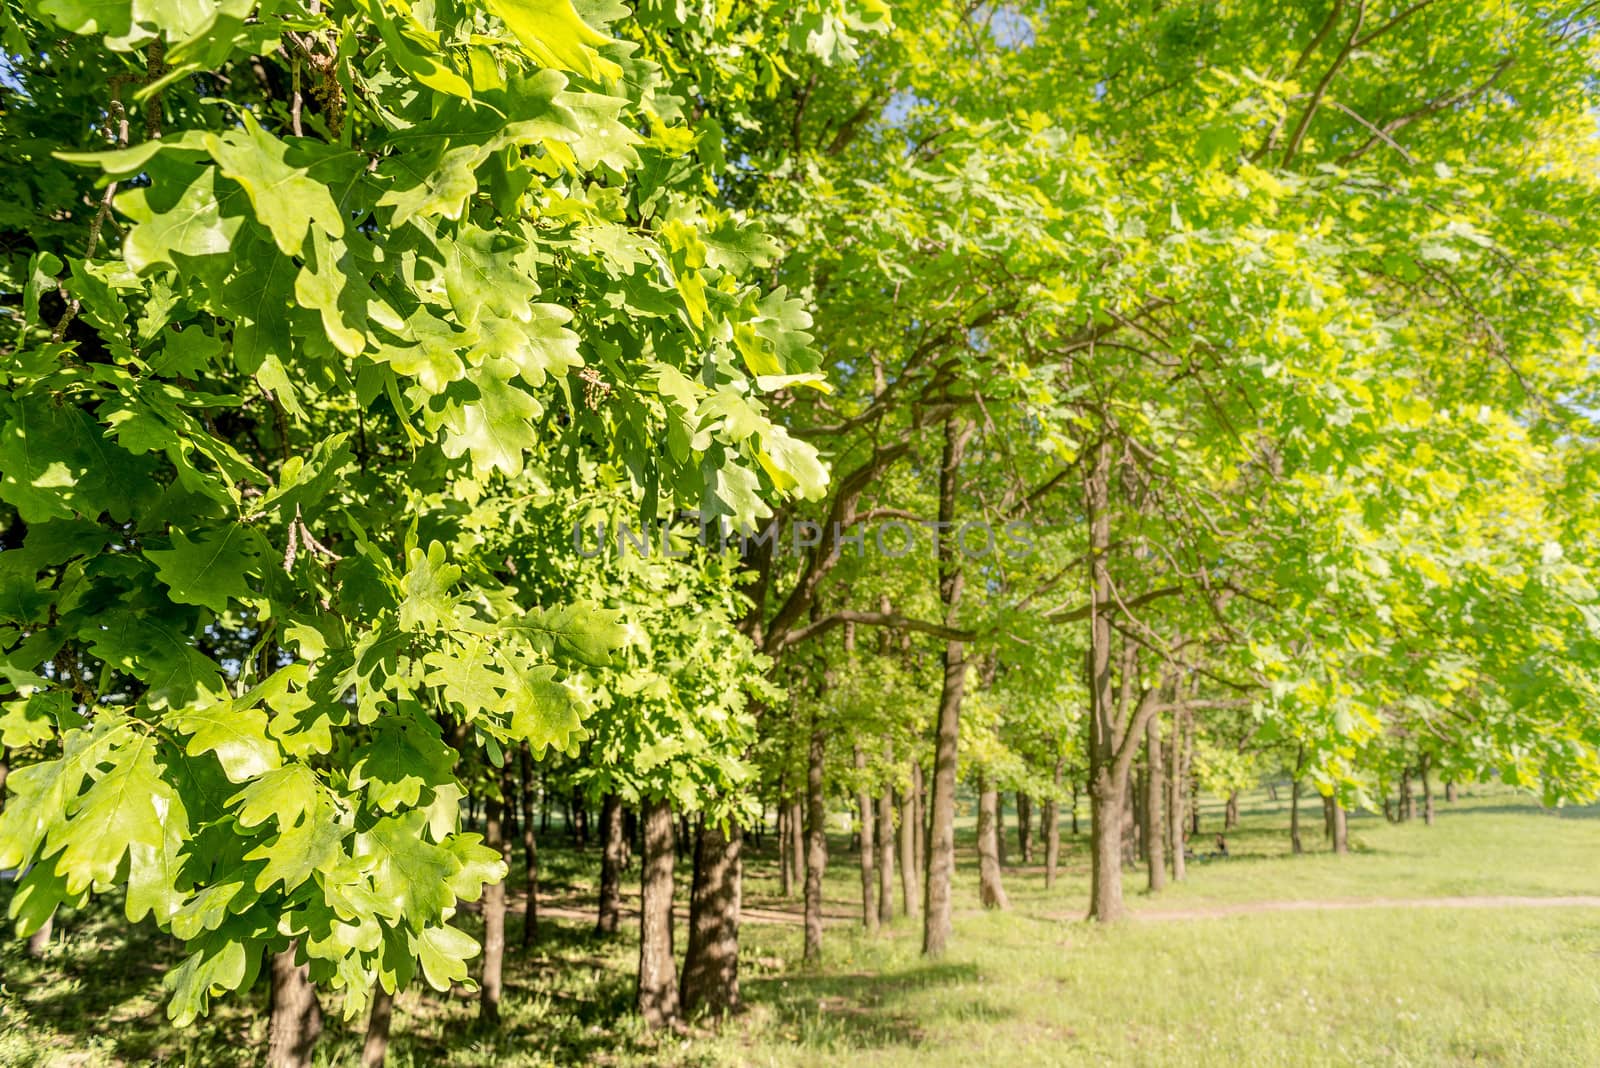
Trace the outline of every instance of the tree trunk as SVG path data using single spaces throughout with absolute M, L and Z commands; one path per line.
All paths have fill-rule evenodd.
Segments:
M 1164 779 L 1163 774 L 1164 754 L 1161 738 L 1161 724 L 1159 715 L 1150 715 L 1146 727 L 1146 755 L 1147 765 L 1145 837 L 1148 888 L 1152 893 L 1165 889 L 1167 871 L 1165 858 L 1162 808 L 1165 803 Z
M 1300 779 L 1294 779 L 1291 785 L 1291 824 L 1290 829 L 1292 854 L 1300 856 L 1303 852 L 1303 846 L 1300 832 L 1299 819 L 1301 787 Z
M 1032 846 L 1032 805 L 1031 798 L 1020 790 L 1016 792 L 1016 803 L 1020 862 L 1025 865 L 1031 864 L 1033 851 Z
M 947 948 L 952 922 L 951 892 L 954 869 L 954 823 L 959 717 L 965 682 L 965 663 L 962 642 L 947 642 L 943 655 L 944 670 L 935 741 L 935 761 L 930 808 L 931 822 L 925 857 L 923 954 L 933 957 L 941 956 Z
M 1412 787 L 1412 778 L 1410 769 L 1405 769 L 1402 773 L 1400 787 L 1400 801 L 1401 817 L 1403 821 L 1408 822 L 1414 819 L 1416 815 L 1414 793 Z
M 791 836 L 790 803 L 781 792 L 776 802 L 777 812 L 775 823 L 780 885 L 780 894 L 786 897 L 793 893 L 795 883 L 793 857 L 793 852 L 790 840 Z
M 1189 775 L 1189 807 L 1191 823 L 1191 835 L 1199 836 L 1201 832 L 1200 789 L 1198 774 L 1195 770 L 1195 741 L 1193 729 L 1188 729 L 1186 733 L 1185 767 Z
M 875 863 L 874 801 L 863 780 L 856 790 L 858 828 L 860 840 L 860 874 L 862 893 L 862 913 L 863 925 L 867 932 L 875 934 L 878 926 L 878 905 L 876 900 L 877 878 Z M 853 749 L 854 765 L 858 775 L 863 778 L 867 765 L 866 756 L 863 750 L 858 746 Z
M 1277 784 L 1274 780 L 1266 784 L 1267 797 L 1270 802 L 1277 803 L 1279 799 Z
M 806 809 L 806 866 L 804 896 L 804 961 L 810 964 L 820 963 L 823 931 L 822 904 L 823 879 L 827 852 L 825 828 L 826 813 L 823 789 L 826 736 L 814 714 L 811 731 L 808 755 Z
M 1331 843 L 1334 836 L 1334 824 L 1333 797 L 1323 795 L 1322 800 L 1324 819 L 1324 830 L 1325 840 Z
M 267 1068 L 310 1068 L 313 1048 L 322 1031 L 322 1016 L 315 989 L 310 981 L 308 964 L 296 964 L 297 943 L 291 942 L 289 946 L 273 955 L 271 960 Z
M 1056 799 L 1062 782 L 1065 761 L 1058 757 L 1054 769 L 1053 780 L 1054 790 L 1050 798 L 1045 804 L 1042 816 L 1042 833 L 1044 838 L 1045 860 L 1045 889 L 1053 889 L 1059 865 L 1060 846 L 1059 805 Z
M 1186 878 L 1185 827 L 1184 808 L 1186 775 L 1185 758 L 1186 750 L 1187 712 L 1180 707 L 1174 714 L 1172 728 L 1168 742 L 1167 787 L 1167 811 L 1166 830 L 1168 839 L 1167 846 L 1170 855 L 1172 876 L 1174 883 Z
M 1336 798 L 1333 802 L 1332 816 L 1333 830 L 1333 846 L 1335 855 L 1344 855 L 1348 853 L 1348 839 L 1347 816 L 1346 812 Z
M 497 1027 L 499 1023 L 505 938 L 506 895 L 504 879 L 483 885 L 482 912 L 484 927 L 482 976 L 479 993 L 479 1022 L 490 1027 Z M 503 832 L 503 798 L 492 795 L 486 799 L 484 844 L 501 855 L 509 863 L 509 844 Z
M 1224 827 L 1224 831 L 1236 829 L 1239 821 L 1239 790 L 1231 790 L 1226 803 Z
M 533 945 L 538 935 L 538 910 L 537 901 L 538 879 L 537 849 L 533 817 L 532 759 L 530 746 L 526 741 L 521 744 L 520 761 L 522 820 L 522 842 L 524 850 L 526 879 L 526 899 L 522 940 L 522 946 L 526 948 Z
M 979 779 L 978 843 L 980 866 L 980 901 L 985 909 L 1006 909 L 1010 905 L 1002 883 L 999 843 L 1002 833 L 998 821 L 999 793 L 981 775 Z
M 393 995 L 385 991 L 380 985 L 373 988 L 369 1018 L 359 1068 L 382 1068 L 385 1062 L 389 1043 L 393 1000 Z
M 608 793 L 603 797 L 599 828 L 602 844 L 602 857 L 596 930 L 597 935 L 614 935 L 619 928 L 621 883 L 623 863 L 624 841 L 621 799 L 616 793 Z
M 1132 834 L 1124 836 L 1124 852 L 1125 866 L 1133 867 L 1148 856 L 1150 785 L 1149 770 L 1141 760 L 1133 776 L 1133 788 L 1129 795 L 1130 819 Z
M 1080 833 L 1078 808 L 1079 804 L 1079 788 L 1076 778 L 1072 784 L 1071 793 L 1071 834 L 1077 837 Z
M 793 880 L 798 890 L 803 894 L 806 867 L 805 860 L 806 847 L 804 813 L 802 803 L 797 799 L 791 803 L 789 820 L 790 834 L 790 854 L 793 871 Z
M 1122 818 L 1125 807 L 1124 797 L 1110 768 L 1102 768 L 1090 782 L 1091 863 L 1092 873 L 1090 917 L 1106 924 L 1121 919 L 1123 912 L 1122 881 Z
M 886 925 L 892 922 L 894 915 L 893 899 L 895 876 L 895 849 L 894 804 L 892 791 L 886 786 L 878 797 L 875 823 L 877 842 L 878 892 L 878 916 L 880 924 Z
M 910 791 L 900 798 L 900 820 L 896 832 L 902 893 L 902 911 L 907 917 L 916 916 L 920 903 L 919 869 L 916 862 L 915 842 L 916 830 L 916 804 Z
M 1451 781 L 1445 783 L 1445 798 L 1447 803 L 1453 803 L 1457 801 L 1457 786 L 1455 782 Z
M 937 958 L 947 949 L 952 924 L 952 886 L 954 870 L 954 821 L 960 709 L 964 695 L 966 668 L 963 642 L 947 640 L 942 655 L 943 677 L 935 729 L 935 759 L 926 848 L 923 954 Z M 960 466 L 971 427 L 953 417 L 946 419 L 939 477 L 938 519 L 945 531 L 953 528 Z M 939 591 L 946 622 L 952 622 L 963 591 L 964 576 L 952 537 L 941 538 L 937 547 Z
M 539 833 L 543 835 L 549 835 L 551 830 L 551 813 L 547 783 L 547 770 L 541 766 L 539 776 L 539 788 L 538 792 L 540 816 Z M 528 748 L 528 743 L 524 742 L 524 749 Z
M 719 1017 L 738 1009 L 740 999 L 738 977 L 739 928 L 742 891 L 742 830 L 736 822 L 726 828 L 711 820 L 702 828 L 697 845 L 694 881 L 691 897 L 688 945 L 682 981 L 682 1003 L 685 1014 L 701 1013 Z
M 570 803 L 573 819 L 573 839 L 576 848 L 581 851 L 586 849 L 589 841 L 587 807 L 584 799 L 580 790 L 574 787 Z
M 47 917 L 43 923 L 28 939 L 26 950 L 27 956 L 31 959 L 41 959 L 47 951 L 53 932 L 54 911 Z
M 1423 795 L 1423 812 L 1425 825 L 1430 826 L 1434 825 L 1435 813 L 1430 773 L 1431 758 L 1425 754 L 1421 759 L 1419 770 Z
M 1007 862 L 1007 839 L 1004 819 L 1005 795 L 1002 791 L 997 793 L 994 811 L 995 827 L 995 854 L 998 864 L 1004 866 Z
M 1131 868 L 1135 866 L 1140 855 L 1140 839 L 1138 819 L 1141 808 L 1138 799 L 1140 785 L 1135 777 L 1131 776 L 1123 791 L 1123 808 L 1120 815 L 1119 825 L 1121 832 L 1120 854 L 1124 868 Z
M 1105 439 L 1096 446 L 1093 464 L 1084 479 L 1086 518 L 1088 522 L 1089 644 L 1086 660 L 1086 680 L 1089 692 L 1089 787 L 1091 807 L 1091 918 L 1107 924 L 1123 916 L 1122 875 L 1124 818 L 1127 814 L 1127 786 L 1133 760 L 1126 744 L 1133 729 L 1143 732 L 1143 723 L 1119 722 L 1123 717 L 1138 718 L 1128 710 L 1128 695 L 1136 664 L 1133 654 L 1125 653 L 1122 668 L 1122 699 L 1113 694 L 1111 643 L 1112 588 L 1109 570 L 1110 534 L 1109 492 L 1112 461 L 1112 444 Z
M 662 797 L 647 800 L 643 813 L 643 850 L 641 870 L 641 901 L 640 952 L 637 991 L 637 1007 L 648 1029 L 657 1029 L 679 1018 L 679 998 L 673 948 L 673 874 L 676 856 L 674 818 L 670 801 Z
M 923 901 L 922 877 L 927 863 L 927 839 L 928 813 L 927 796 L 923 772 L 919 762 L 914 760 L 911 764 L 911 794 L 909 800 L 912 818 L 912 837 L 913 859 L 912 871 L 918 890 L 914 899 L 914 911 L 921 908 Z

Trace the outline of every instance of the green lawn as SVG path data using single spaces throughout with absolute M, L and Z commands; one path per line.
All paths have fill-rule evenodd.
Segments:
M 1087 899 L 1083 840 L 1069 843 L 1066 876 L 1048 895 L 1037 873 L 1008 870 L 1011 912 L 988 915 L 977 907 L 973 857 L 962 857 L 954 950 L 936 964 L 919 959 L 920 928 L 904 919 L 873 940 L 843 922 L 827 930 L 825 968 L 811 973 L 797 965 L 800 934 L 795 926 L 746 925 L 743 972 L 748 1011 L 718 1034 L 643 1036 L 626 1016 L 635 948 L 629 938 L 599 942 L 577 921 L 548 922 L 537 954 L 508 961 L 507 1019 L 499 1036 L 474 1031 L 472 996 L 403 995 L 396 1013 L 392 1065 L 680 1064 L 753 1065 L 1173 1065 L 1594 1065 L 1600 1056 L 1600 908 L 1372 909 L 1140 921 L 1105 930 L 1076 921 Z M 1306 811 L 1307 857 L 1287 856 L 1286 811 L 1260 797 L 1246 800 L 1243 825 L 1228 836 L 1233 858 L 1192 865 L 1190 880 L 1155 899 L 1142 893 L 1143 872 L 1127 873 L 1132 910 L 1192 908 L 1257 901 L 1600 893 L 1600 820 L 1592 810 L 1549 814 L 1507 793 L 1485 792 L 1445 806 L 1435 827 L 1352 820 L 1353 856 L 1326 855 L 1317 806 Z M 253 1065 L 263 1033 L 262 1002 L 231 1001 L 189 1034 L 170 1031 L 161 1017 L 159 972 L 172 953 L 158 936 L 125 937 L 109 901 L 65 921 L 67 933 L 43 967 L 27 961 L 12 943 L 1 952 L 0 1063 Z M 592 883 L 594 857 L 550 848 L 551 890 L 578 902 Z M 830 912 L 848 913 L 859 890 L 852 852 L 840 837 L 826 887 Z M 778 904 L 770 838 L 748 868 L 750 903 Z M 325 1065 L 355 1065 L 360 1029 L 333 1025 L 321 1051 Z M 1220 807 L 1206 807 L 1203 845 L 1220 825 Z

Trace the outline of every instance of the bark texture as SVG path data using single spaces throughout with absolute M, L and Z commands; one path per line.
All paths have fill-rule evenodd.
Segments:
M 1291 811 L 1290 830 L 1292 855 L 1299 855 L 1303 853 L 1303 845 L 1300 832 L 1300 823 L 1299 819 L 1301 788 L 1301 783 L 1299 779 L 1295 779 L 1291 786 Z
M 902 895 L 902 911 L 909 917 L 917 914 L 921 899 L 919 873 L 916 857 L 915 839 L 916 833 L 916 805 L 910 792 L 899 798 L 900 820 L 896 830 L 896 837 L 899 854 Z
M 815 718 L 811 730 L 808 755 L 806 808 L 806 865 L 804 899 L 804 961 L 811 964 L 819 963 L 821 958 L 823 926 L 822 917 L 822 891 L 827 852 L 825 829 L 826 813 L 823 790 L 826 736 Z
M 863 781 L 858 785 L 856 793 L 857 816 L 860 844 L 859 854 L 862 895 L 862 920 L 864 928 L 870 933 L 876 933 L 878 925 L 877 882 L 875 847 L 875 806 L 873 798 Z M 863 777 L 867 764 L 865 752 L 858 745 L 852 754 L 858 777 Z
M 1056 878 L 1059 865 L 1060 845 L 1059 806 L 1053 794 L 1043 807 L 1042 820 L 1042 831 L 1045 853 L 1045 889 L 1053 888 Z M 1054 768 L 1053 781 L 1056 793 L 1059 793 L 1064 769 L 1064 762 L 1058 757 Z
M 1165 801 L 1164 774 L 1164 753 L 1162 743 L 1160 717 L 1152 715 L 1146 724 L 1146 745 L 1147 777 L 1145 795 L 1145 857 L 1147 865 L 1148 890 L 1160 893 L 1165 887 L 1167 874 L 1163 812 Z
M 703 828 L 697 841 L 694 881 L 691 896 L 688 942 L 681 989 L 683 1012 L 688 1015 L 722 1016 L 738 1009 L 740 1000 L 738 974 L 739 927 L 742 891 L 742 830 L 736 823 L 725 827 L 710 821 Z
M 322 1016 L 315 989 L 310 980 L 308 964 L 296 963 L 297 942 L 274 954 L 271 960 L 267 1068 L 309 1068 L 315 1044 L 323 1029 Z
M 1000 834 L 998 821 L 999 793 L 980 777 L 979 787 L 978 838 L 980 866 L 980 901 L 985 909 L 1007 909 L 1009 904 L 1002 880 L 998 849 Z
M 620 797 L 613 793 L 605 796 L 602 803 L 599 830 L 602 842 L 602 856 L 596 933 L 602 935 L 616 934 L 619 926 L 620 914 L 621 882 L 626 844 L 623 829 L 623 815 Z
M 803 890 L 806 865 L 806 847 L 804 805 L 797 799 L 791 803 L 789 823 L 790 831 L 790 855 L 793 872 L 794 882 Z
M 393 995 L 383 990 L 382 986 L 375 986 L 372 993 L 371 1006 L 360 1063 L 361 1068 L 382 1068 L 386 1060 L 390 1033 L 393 1002 Z
M 497 880 L 484 886 L 482 898 L 482 912 L 484 923 L 482 977 L 479 992 L 479 1021 L 490 1027 L 498 1026 L 501 997 L 505 936 L 506 894 L 504 880 Z M 485 845 L 508 859 L 509 845 L 503 832 L 503 804 L 500 798 L 491 796 L 485 802 Z
M 895 850 L 894 811 L 893 793 L 885 787 L 877 799 L 877 811 L 875 820 L 878 878 L 878 917 L 880 924 L 886 925 L 893 921 L 894 915 Z
M 1167 806 L 1166 830 L 1173 882 L 1186 878 L 1185 829 L 1184 811 L 1186 772 L 1185 761 L 1186 747 L 1184 737 L 1187 727 L 1187 714 L 1181 707 L 1174 712 L 1172 729 L 1168 742 L 1168 757 L 1166 782 Z
M 531 750 L 528 742 L 523 742 L 520 753 L 521 801 L 522 810 L 521 829 L 525 863 L 526 885 L 526 898 L 522 942 L 524 949 L 532 945 L 538 937 L 538 870 L 536 836 L 533 817 L 534 799 Z
M 637 990 L 637 1007 L 647 1027 L 654 1029 L 666 1026 L 680 1017 L 679 997 L 673 949 L 673 876 L 675 861 L 675 829 L 671 803 L 665 799 L 652 799 L 646 803 L 643 822 L 643 851 L 641 873 L 640 957 Z
M 28 939 L 26 950 L 28 956 L 32 959 L 40 959 L 45 955 L 53 934 L 54 912 L 46 918 L 44 922 Z
M 948 945 L 952 921 L 952 886 L 954 871 L 954 823 L 960 711 L 965 689 L 966 662 L 963 642 L 948 640 L 942 654 L 943 678 L 935 731 L 935 754 L 928 838 L 926 848 L 923 953 L 931 957 L 942 956 Z M 940 468 L 938 518 L 947 531 L 954 520 L 959 470 L 970 428 L 951 418 L 944 425 L 944 445 Z M 947 622 L 952 621 L 962 593 L 963 575 L 952 538 L 940 539 L 938 555 L 939 588 Z
M 790 805 L 780 797 L 777 813 L 777 841 L 780 888 L 780 896 L 787 898 L 793 895 L 794 875 L 793 853 L 791 847 L 791 834 Z

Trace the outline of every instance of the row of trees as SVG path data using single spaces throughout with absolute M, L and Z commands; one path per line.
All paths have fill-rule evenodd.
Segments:
M 1118 918 L 1129 849 L 1142 845 L 1152 885 L 1182 872 L 1185 785 L 1198 773 L 1231 790 L 1268 762 L 1328 801 L 1333 830 L 1402 775 L 1506 779 L 1556 799 L 1591 796 L 1600 782 L 1594 523 L 1594 34 L 1586 5 L 1476 2 L 1043 6 L 823 0 L 714 4 L 279 2 L 209 8 L 27 0 L 6 9 L 5 392 L 0 398 L 0 727 L 8 756 L 0 867 L 22 871 L 11 911 L 22 936 L 92 891 L 126 890 L 127 914 L 184 942 L 169 1012 L 182 1024 L 271 965 L 274 1063 L 304 1062 L 321 988 L 354 1017 L 416 979 L 444 989 L 477 971 L 487 1019 L 498 1012 L 507 874 L 518 845 L 537 871 L 529 787 L 540 761 L 601 811 L 602 911 L 615 924 L 624 810 L 640 821 L 643 880 L 639 1008 L 651 1024 L 736 1006 L 742 833 L 770 805 L 806 902 L 805 957 L 819 959 L 829 798 L 849 798 L 862 831 L 864 920 L 890 915 L 894 868 L 932 956 L 950 944 L 957 783 L 978 793 L 984 901 L 1003 905 L 996 815 L 1002 790 L 1040 800 L 1049 875 L 1064 800 L 1087 794 L 1093 843 L 1092 917 Z M 675 813 L 696 821 L 687 959 L 679 976 L 671 935 Z M 451 917 L 482 898 L 485 959 Z M 484 802 L 482 835 L 460 825 L 469 793 Z

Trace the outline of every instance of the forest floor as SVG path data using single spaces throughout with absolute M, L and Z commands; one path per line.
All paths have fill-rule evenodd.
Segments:
M 398 998 L 389 1064 L 410 1068 L 438 1065 L 968 1065 L 1600 1065 L 1600 821 L 1600 808 L 1547 811 L 1506 791 L 1482 790 L 1440 807 L 1435 826 L 1353 817 L 1350 857 L 1333 857 L 1321 840 L 1320 806 L 1306 806 L 1305 856 L 1289 855 L 1287 803 L 1247 797 L 1241 826 L 1227 834 L 1231 857 L 1192 863 L 1187 881 L 1149 896 L 1140 871 L 1126 873 L 1129 910 L 1137 921 L 1105 929 L 1079 921 L 1087 895 L 1087 837 L 1064 838 L 1062 879 L 1047 893 L 1039 865 L 1007 866 L 1011 910 L 991 914 L 978 907 L 970 825 L 963 826 L 952 951 L 935 963 L 920 958 L 920 923 L 902 917 L 874 938 L 858 931 L 858 860 L 843 836 L 832 840 L 823 967 L 802 967 L 796 902 L 778 897 L 772 837 L 749 857 L 741 975 L 747 1010 L 717 1033 L 698 1027 L 658 1036 L 643 1034 L 628 1014 L 637 950 L 631 931 L 608 941 L 590 933 L 597 854 L 567 849 L 558 828 L 544 848 L 539 941 L 520 954 L 521 916 L 509 923 L 506 1003 L 499 1033 L 476 1030 L 474 995 L 411 991 Z M 177 959 L 172 941 L 143 928 L 129 933 L 111 899 L 63 919 L 46 961 L 28 961 L 15 941 L 0 947 L 0 1065 L 253 1065 L 260 1060 L 265 996 L 222 999 L 210 1018 L 182 1033 L 165 1025 L 160 976 Z M 362 1021 L 342 1024 L 333 1003 L 317 1064 L 355 1068 Z M 1221 828 L 1220 804 L 1205 805 L 1201 847 Z

